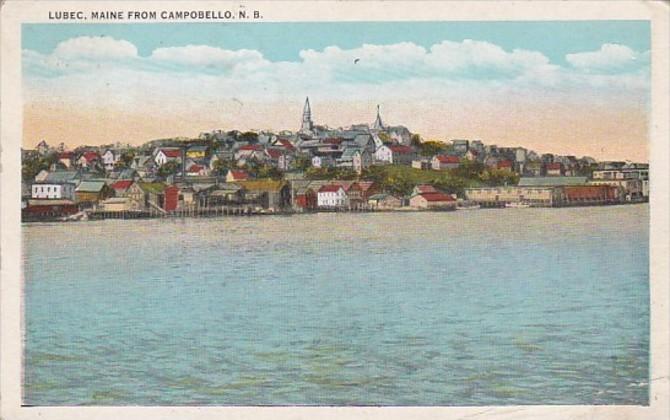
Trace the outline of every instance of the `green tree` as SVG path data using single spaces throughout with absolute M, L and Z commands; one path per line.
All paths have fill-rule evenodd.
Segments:
M 162 177 L 166 177 L 170 175 L 173 175 L 177 173 L 181 167 L 181 163 L 177 161 L 169 161 L 162 165 L 158 170 L 158 175 Z
M 419 148 L 419 153 L 423 156 L 428 157 L 433 156 L 437 154 L 445 153 L 448 149 L 448 145 L 442 142 L 436 141 L 426 141 L 420 143 Z

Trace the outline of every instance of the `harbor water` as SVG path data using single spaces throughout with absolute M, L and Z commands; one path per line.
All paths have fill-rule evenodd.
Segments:
M 405 213 L 330 213 L 305 215 L 101 221 L 23 224 L 23 244 L 25 328 L 23 400 L 28 405 L 396 405 L 427 406 L 541 404 L 649 404 L 649 213 L 647 204 L 622 206 L 546 209 L 517 209 Z

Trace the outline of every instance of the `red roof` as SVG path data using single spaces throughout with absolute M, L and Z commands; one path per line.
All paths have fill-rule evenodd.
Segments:
M 331 184 L 325 184 L 327 185 L 323 185 L 318 191 L 319 192 L 338 192 L 342 187 L 341 185 Z
M 546 169 L 549 170 L 560 170 L 562 165 L 560 164 L 562 163 L 547 163 L 546 165 Z
M 360 181 L 358 183 L 361 188 L 362 191 L 365 192 L 375 185 L 376 184 L 372 181 Z
M 249 177 L 248 173 L 242 170 L 230 170 L 229 173 L 233 178 L 235 180 L 245 180 L 249 178 Z
M 287 139 L 281 139 L 281 138 L 277 141 L 282 144 L 281 145 L 287 149 L 291 150 L 295 150 L 295 148 L 293 144 Z
M 417 190 L 421 193 L 438 193 L 441 191 L 439 191 L 434 187 L 431 185 L 426 184 L 416 185 Z
M 511 168 L 513 165 L 511 161 L 507 160 L 502 160 L 497 163 L 497 167 L 500 168 Z
M 131 180 L 121 180 L 119 181 L 114 182 L 116 183 L 111 184 L 111 188 L 118 191 L 124 191 L 128 189 L 133 183 L 133 181 Z
M 244 151 L 262 151 L 263 149 L 261 145 L 255 144 L 251 144 L 249 145 L 241 146 L 239 150 Z
M 187 171 L 190 173 L 198 173 L 205 168 L 204 167 L 204 166 L 196 164 L 193 164 Z
M 284 153 L 280 150 L 276 149 L 266 149 L 266 153 L 273 159 L 279 159 L 283 154 Z
M 387 147 L 394 153 L 404 154 L 408 154 L 413 153 L 413 149 L 411 147 L 402 145 L 392 145 Z
M 100 158 L 98 154 L 97 153 L 92 151 L 88 151 L 83 154 L 82 157 L 84 157 L 87 162 L 91 162 Z
M 450 195 L 445 194 L 440 192 L 434 192 L 432 193 L 424 193 L 420 194 L 426 201 L 433 202 L 445 201 L 446 202 L 452 202 L 456 200 Z
M 343 141 L 342 140 L 341 138 L 327 138 L 322 141 L 323 143 L 332 144 L 339 144 Z
M 170 149 L 161 149 L 161 151 L 166 157 L 171 158 L 177 158 L 181 157 L 181 152 L 180 150 Z
M 459 163 L 460 159 L 456 156 L 444 155 L 437 155 L 436 157 L 440 163 L 444 163 L 448 164 Z
M 71 159 L 73 155 L 73 152 L 67 151 L 68 152 L 63 152 L 59 153 L 58 158 L 61 159 Z

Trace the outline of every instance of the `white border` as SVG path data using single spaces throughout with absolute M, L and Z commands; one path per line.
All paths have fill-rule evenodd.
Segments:
M 670 418 L 669 339 L 670 316 L 669 261 L 669 151 L 668 140 L 670 113 L 668 75 L 670 71 L 668 57 L 670 33 L 668 29 L 668 4 L 664 2 L 626 1 L 552 1 L 524 2 L 505 1 L 391 2 L 244 2 L 248 9 L 261 9 L 265 21 L 341 21 L 536 20 L 652 20 L 652 118 L 650 126 L 651 202 L 650 260 L 651 289 L 651 387 L 650 406 L 516 406 L 494 407 L 386 407 L 382 408 L 284 407 L 57 407 L 21 408 L 22 294 L 20 216 L 20 154 L 22 119 L 20 25 L 24 22 L 48 22 L 46 10 L 115 10 L 132 6 L 133 10 L 168 9 L 208 10 L 237 9 L 241 3 L 192 1 L 172 2 L 99 2 L 60 1 L 38 2 L 9 0 L 2 5 L 0 104 L 1 108 L 0 131 L 2 142 L 0 184 L 0 266 L 2 278 L 0 300 L 0 373 L 0 415 L 6 419 L 56 418 L 61 419 L 126 418 L 163 418 L 196 419 L 228 417 L 233 418 L 289 419 L 316 418 L 325 419 L 366 417 L 371 419 L 408 418 L 418 419 L 479 417 L 507 419 L 545 418 L 550 419 L 582 418 L 595 419 L 653 419 Z

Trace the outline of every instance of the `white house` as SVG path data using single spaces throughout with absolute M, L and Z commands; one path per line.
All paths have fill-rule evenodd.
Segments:
M 416 156 L 413 149 L 411 147 L 402 145 L 382 145 L 375 153 L 375 157 L 377 161 L 393 164 L 403 164 L 410 165 Z
M 31 192 L 31 198 L 36 199 L 59 199 L 74 200 L 75 194 L 75 184 L 71 183 L 36 183 L 32 185 Z
M 115 164 L 120 160 L 121 154 L 119 150 L 108 149 L 103 153 L 102 158 L 103 164 L 106 170 L 110 171 L 114 169 Z
M 349 201 L 346 193 L 341 185 L 327 184 L 319 188 L 317 195 L 317 206 L 320 207 L 333 208 L 340 207 L 348 207 Z
M 160 167 L 168 162 L 173 161 L 181 162 L 181 150 L 173 149 L 160 149 L 156 154 L 154 158 L 155 163 Z

